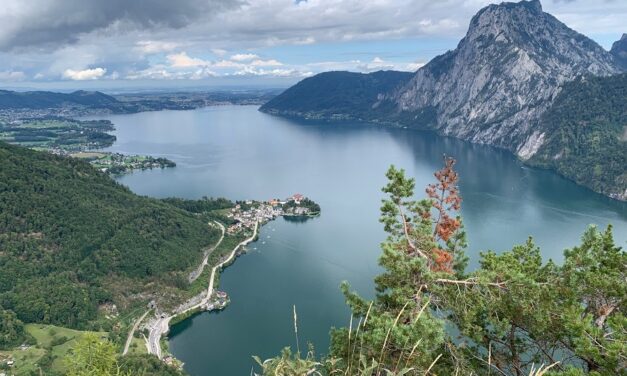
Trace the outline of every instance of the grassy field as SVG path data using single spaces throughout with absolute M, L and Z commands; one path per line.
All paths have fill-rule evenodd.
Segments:
M 63 374 L 65 370 L 63 359 L 79 338 L 90 332 L 74 330 L 50 325 L 32 324 L 28 324 L 25 329 L 36 339 L 37 344 L 24 350 L 18 348 L 11 351 L 0 351 L 0 364 L 4 360 L 12 359 L 15 363 L 8 374 L 23 375 L 28 375 L 32 372 L 39 374 L 40 368 L 43 368 L 44 374 L 50 373 L 55 374 Z M 40 360 L 45 360 L 46 355 L 50 355 L 51 364 L 44 367 L 39 366 Z M 106 338 L 108 333 L 104 332 L 91 332 Z
M 27 128 L 42 129 L 49 128 L 63 128 L 76 126 L 77 122 L 73 121 L 57 119 L 43 119 L 39 120 L 33 120 L 25 122 L 20 126 Z
M 106 153 L 96 152 L 85 152 L 81 151 L 83 152 L 79 152 L 71 154 L 72 157 L 86 159 L 92 159 L 103 158 L 107 156 L 107 154 Z

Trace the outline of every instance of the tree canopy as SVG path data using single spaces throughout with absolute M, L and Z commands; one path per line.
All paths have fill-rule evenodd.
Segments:
M 116 301 L 111 280 L 124 277 L 124 289 L 156 282 L 178 286 L 176 277 L 197 266 L 203 256 L 203 249 L 216 242 L 220 234 L 217 228 L 208 226 L 206 219 L 185 209 L 197 206 L 226 206 L 226 201 L 203 200 L 198 204 L 188 200 L 165 201 L 136 195 L 84 161 L 34 151 L 0 142 L 0 271 L 0 305 L 16 314 L 18 319 L 24 322 L 46 323 L 80 329 L 86 328 L 96 318 L 99 304 Z
M 279 357 L 265 361 L 258 360 L 264 374 L 299 375 L 308 373 L 363 375 L 491 374 L 512 375 L 617 375 L 626 373 L 627 321 L 624 316 L 627 300 L 627 254 L 614 244 L 611 225 L 603 232 L 592 226 L 583 235 L 581 245 L 565 251 L 565 262 L 561 265 L 542 260 L 540 251 L 531 238 L 527 242 L 502 253 L 491 251 L 481 253 L 479 269 L 466 271 L 465 236 L 459 211 L 461 203 L 453 160 L 447 158 L 443 169 L 435 173 L 436 183 L 426 188 L 427 199 L 413 200 L 415 182 L 393 166 L 387 171 L 388 183 L 382 190 L 389 196 L 383 202 L 381 220 L 389 236 L 382 246 L 382 254 L 379 260 L 384 272 L 375 278 L 376 298 L 370 302 L 351 291 L 347 282 L 341 286 L 352 312 L 349 328 L 332 329 L 329 356 L 317 359 L 311 349 L 307 354 L 293 353 L 287 348 Z

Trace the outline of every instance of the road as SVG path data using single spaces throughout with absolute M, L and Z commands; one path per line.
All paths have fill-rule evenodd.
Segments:
M 244 240 L 235 246 L 227 258 L 219 264 L 213 267 L 211 272 L 207 294 L 199 303 L 188 308 L 171 316 L 164 316 L 164 314 L 157 318 L 150 328 L 147 347 L 150 354 L 156 355 L 159 359 L 162 359 L 162 354 L 160 344 L 160 340 L 163 335 L 169 331 L 169 323 L 173 317 L 183 314 L 203 306 L 207 304 L 214 290 L 214 284 L 216 272 L 223 266 L 229 262 L 234 258 L 236 253 L 239 248 L 246 245 L 251 242 L 256 238 L 259 225 L 258 220 L 255 224 L 254 230 L 252 236 Z M 223 230 L 224 232 L 224 227 L 220 224 L 219 224 Z M 219 242 L 221 242 L 224 236 L 222 236 Z M 213 248 L 216 249 L 219 243 Z
M 205 301 L 209 300 L 214 290 L 214 284 L 216 271 L 220 269 L 224 265 L 228 263 L 232 260 L 235 255 L 237 250 L 241 247 L 246 245 L 255 239 L 258 230 L 259 222 L 257 221 L 254 228 L 253 235 L 240 243 L 234 248 L 228 258 L 221 263 L 213 267 L 211 273 L 209 281 L 209 285 L 207 291 L 207 295 Z
M 137 329 L 139 325 L 151 310 L 152 309 L 149 309 L 135 322 L 131 330 L 128 335 L 124 348 L 122 355 L 126 355 L 128 351 L 133 338 L 134 333 Z
M 197 270 L 196 276 L 190 280 L 190 284 L 192 282 L 201 275 L 204 270 L 204 268 L 207 264 L 209 255 L 219 246 L 224 238 L 225 234 L 225 227 L 220 223 L 216 221 L 213 222 L 220 228 L 221 232 L 221 236 L 217 243 L 214 246 L 207 250 L 204 258 L 201 264 Z

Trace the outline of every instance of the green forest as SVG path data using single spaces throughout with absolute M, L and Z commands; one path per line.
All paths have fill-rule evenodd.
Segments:
M 298 343 L 298 314 L 294 306 L 296 349 L 286 348 L 277 357 L 264 360 L 255 357 L 262 375 L 383 375 L 390 376 L 413 375 L 502 375 L 529 376 L 624 375 L 627 369 L 627 320 L 624 314 L 627 307 L 627 253 L 614 243 L 611 226 L 602 231 L 592 226 L 583 234 L 580 245 L 565 251 L 563 265 L 542 259 L 540 250 L 531 239 L 503 253 L 481 252 L 479 269 L 466 271 L 464 224 L 459 214 L 462 204 L 453 160 L 448 159 L 444 168 L 435 173 L 436 182 L 426 188 L 427 199 L 414 200 L 415 181 L 393 166 L 387 171 L 388 183 L 383 190 L 387 197 L 382 203 L 380 220 L 389 236 L 383 244 L 379 263 L 383 271 L 375 279 L 376 297 L 372 300 L 364 299 L 344 283 L 341 288 L 352 313 L 348 327 L 331 329 L 330 349 L 320 349 L 325 356 L 319 357 L 313 348 Z
M 215 243 L 221 231 L 208 225 L 206 219 L 185 209 L 200 206 L 216 205 L 221 208 L 229 204 L 223 200 L 214 204 L 204 199 L 199 205 L 192 202 L 154 199 L 136 195 L 84 161 L 34 151 L 0 142 L 0 278 L 0 314 L 10 320 L 3 320 L 0 346 L 10 346 L 19 342 L 22 335 L 17 322 L 51 324 L 78 329 L 100 329 L 99 306 L 115 302 L 121 311 L 134 302 L 126 296 L 129 290 L 138 293 L 161 288 L 185 288 L 185 272 L 196 266 L 202 258 L 204 248 Z
M 626 194 L 627 186 L 627 105 L 627 74 L 608 77 L 587 77 L 565 84 L 553 105 L 543 117 L 541 126 L 549 136 L 537 153 L 529 162 L 537 166 L 554 169 L 564 176 L 590 188 L 597 192 L 616 197 Z
M 78 151 L 86 148 L 97 149 L 111 146 L 117 138 L 107 132 L 114 130 L 113 124 L 107 120 L 78 120 L 55 117 L 47 117 L 42 119 L 22 119 L 19 124 L 5 124 L 0 121 L 0 140 L 23 146 L 39 149 L 60 149 L 66 151 Z
M 435 182 L 426 188 L 426 199 L 415 200 L 415 181 L 393 166 L 388 171 L 380 220 L 387 234 L 379 262 L 383 272 L 375 278 L 376 298 L 365 300 L 345 283 L 340 287 L 352 312 L 349 327 L 331 329 L 331 346 L 322 358 L 311 348 L 297 343 L 296 351 L 287 348 L 275 358 L 264 360 L 257 358 L 259 372 L 265 375 L 465 375 L 470 374 L 535 375 L 624 375 L 626 365 L 627 253 L 614 243 L 611 226 L 604 230 L 592 227 L 583 234 L 580 245 L 565 251 L 562 265 L 544 259 L 532 239 L 503 253 L 482 252 L 478 270 L 467 271 L 465 231 L 460 213 L 462 202 L 453 160 L 447 157 L 444 168 L 435 173 Z M 35 342 L 24 323 L 41 323 L 85 330 L 109 330 L 122 335 L 117 328 L 103 328 L 99 310 L 102 305 L 120 301 L 125 290 L 143 291 L 144 286 L 184 289 L 183 274 L 198 263 L 206 247 L 216 242 L 221 232 L 207 224 L 209 212 L 234 206 L 226 199 L 189 200 L 174 198 L 161 200 L 138 196 L 85 162 L 0 143 L 0 350 Z M 153 357 L 139 354 L 118 357 L 117 341 L 85 333 L 75 344 L 65 362 L 68 374 L 85 375 L 96 369 L 99 375 L 176 375 L 181 374 Z M 38 363 L 42 367 L 55 359 L 43 356 Z M 116 288 L 116 282 L 124 281 L 124 289 Z M 295 329 L 298 324 L 295 306 Z

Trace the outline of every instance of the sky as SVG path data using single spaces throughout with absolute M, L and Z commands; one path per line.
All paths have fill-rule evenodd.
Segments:
M 476 0 L 29 0 L 0 0 L 0 89 L 47 89 L 52 90 L 93 89 L 118 90 L 148 88 L 284 87 L 317 73 L 332 70 L 368 72 L 384 69 L 414 71 L 434 57 L 454 48 L 466 32 L 470 19 L 478 10 L 494 1 Z M 607 49 L 627 30 L 627 0 L 543 0 L 543 8 L 573 29 L 588 36 Z

